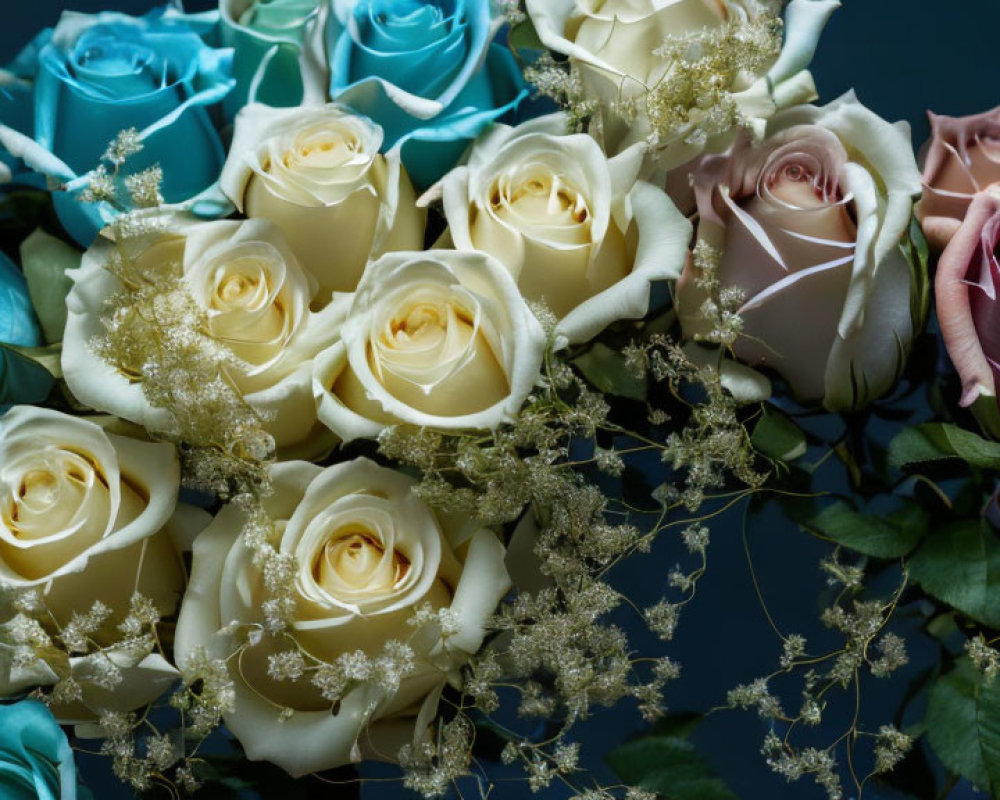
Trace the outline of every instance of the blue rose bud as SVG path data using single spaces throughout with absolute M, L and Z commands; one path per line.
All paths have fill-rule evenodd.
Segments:
M 471 140 L 490 123 L 515 109 L 528 93 L 517 65 L 508 49 L 492 44 L 493 25 L 489 0 L 330 0 L 325 39 L 330 72 L 329 96 L 376 121 L 384 130 L 387 148 L 399 148 L 404 165 L 417 186 L 425 187 L 435 182 L 454 165 Z

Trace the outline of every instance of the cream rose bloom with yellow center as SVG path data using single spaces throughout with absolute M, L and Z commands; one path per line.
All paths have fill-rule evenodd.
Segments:
M 318 304 L 328 303 L 332 291 L 353 292 L 368 260 L 389 251 L 419 249 L 423 246 L 425 212 L 417 207 L 413 186 L 395 151 L 382 156 L 379 151 L 383 141 L 382 129 L 371 121 L 332 104 L 318 107 L 275 108 L 259 105 L 246 106 L 236 118 L 233 143 L 220 180 L 221 187 L 239 209 L 252 218 L 267 219 L 279 225 L 304 269 L 319 281 Z
M 55 710 L 63 718 L 80 719 L 104 709 L 128 711 L 156 698 L 178 677 L 175 669 L 156 653 L 137 654 L 114 646 L 123 636 L 116 626 L 124 618 L 135 591 L 151 599 L 163 616 L 175 611 L 185 582 L 183 568 L 175 545 L 191 539 L 204 522 L 197 510 L 177 505 L 179 463 L 172 445 L 139 441 L 111 434 L 89 421 L 40 408 L 19 405 L 0 417 L 0 582 L 6 590 L 36 590 L 46 610 L 44 621 L 50 635 L 56 635 L 75 613 L 87 613 L 98 600 L 112 611 L 104 626 L 90 637 L 97 645 L 111 650 L 68 657 L 65 652 L 52 652 L 25 668 L 16 659 L 10 619 L 0 625 L 0 694 L 9 695 L 37 685 L 51 685 L 69 673 L 84 689 L 81 701 Z M 120 672 L 119 682 L 112 690 L 91 681 L 97 660 L 110 659 Z
M 760 15 L 762 6 L 752 0 L 526 0 L 526 9 L 542 42 L 550 49 L 566 56 L 579 72 L 587 97 L 599 101 L 604 139 L 610 153 L 646 139 L 652 130 L 643 97 L 669 76 L 674 65 L 655 52 L 671 39 L 751 23 Z M 767 118 L 780 108 L 814 99 L 817 93 L 808 68 L 822 30 L 839 0 L 790 0 L 784 11 L 784 44 L 780 54 L 762 75 L 742 68 L 726 88 L 748 125 L 761 133 Z M 669 170 L 698 155 L 703 149 L 724 147 L 726 140 L 710 143 L 690 135 L 693 125 L 688 125 L 669 142 L 659 142 L 658 167 Z M 634 102 L 638 111 L 634 119 L 627 119 L 615 108 L 622 102 Z
M 506 269 L 493 257 L 481 252 L 433 251 L 388 254 L 368 266 L 342 327 L 340 340 L 315 360 L 314 387 L 320 420 L 343 440 L 377 436 L 386 425 L 405 423 L 442 429 L 487 429 L 513 419 L 537 380 L 546 338 Z
M 316 454 L 332 446 L 331 436 L 318 423 L 311 390 L 312 358 L 338 337 L 340 311 L 333 306 L 314 313 L 309 307 L 317 292 L 316 282 L 302 270 L 278 227 L 263 220 L 200 222 L 171 218 L 167 226 L 128 244 L 138 269 L 162 270 L 165 265 L 178 265 L 197 312 L 205 315 L 206 334 L 235 356 L 224 368 L 225 377 L 264 418 L 264 427 L 282 453 Z M 68 315 L 62 362 L 67 382 L 79 401 L 154 430 L 168 423 L 167 410 L 153 406 L 143 393 L 140 364 L 128 376 L 115 370 L 89 347 L 92 338 L 102 333 L 105 298 L 121 288 L 118 279 L 104 267 L 113 245 L 104 241 L 87 250 L 80 268 L 71 273 L 75 284 L 67 299 Z
M 648 310 L 651 281 L 680 277 L 684 264 L 692 226 L 660 189 L 637 179 L 644 155 L 640 147 L 633 147 L 613 159 L 606 158 L 596 141 L 588 135 L 566 135 L 566 118 L 559 113 L 514 127 L 495 126 L 475 143 L 467 165 L 455 169 L 442 182 L 444 208 L 453 245 L 460 250 L 479 250 L 493 254 L 509 269 L 525 299 L 544 302 L 560 319 L 558 330 L 561 341 L 573 344 L 587 341 L 615 320 L 641 318 Z
M 227 659 L 235 686 L 235 705 L 224 721 L 252 759 L 271 760 L 296 777 L 361 759 L 362 754 L 393 758 L 402 744 L 421 734 L 422 721 L 433 714 L 442 686 L 459 681 L 458 668 L 482 645 L 487 620 L 510 585 L 501 542 L 485 528 L 462 536 L 457 527 L 446 524 L 412 494 L 413 479 L 362 458 L 323 469 L 303 462 L 289 462 L 271 468 L 275 492 L 264 502 L 281 535 L 279 550 L 296 558 L 293 594 L 297 607 L 289 629 L 282 635 L 239 636 L 262 624 L 263 579 L 241 535 L 241 511 L 227 505 L 195 542 L 192 578 L 178 622 L 175 650 L 180 666 L 200 646 L 212 656 Z M 360 651 L 369 658 L 379 658 L 397 641 L 412 649 L 412 664 L 395 687 L 364 679 L 347 680 L 334 696 L 311 680 L 316 668 Z M 306 669 L 299 679 L 276 680 L 267 657 L 288 651 L 291 645 L 305 657 Z M 418 608 L 430 605 L 431 609 L 450 609 L 451 624 L 446 636 L 436 625 L 415 627 L 408 622 Z M 279 720 L 280 709 L 291 710 Z

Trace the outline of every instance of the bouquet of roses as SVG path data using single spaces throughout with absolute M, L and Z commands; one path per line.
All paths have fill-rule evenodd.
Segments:
M 943 362 L 925 368 L 935 336 L 925 332 L 931 255 L 914 213 L 921 177 L 905 123 L 888 123 L 851 95 L 813 106 L 817 92 L 807 69 L 835 0 L 225 0 L 199 14 L 165 6 L 142 16 L 66 12 L 0 71 L 0 788 L 69 799 L 77 794 L 68 742 L 51 718 L 72 730 L 72 743 L 110 758 L 117 779 L 141 792 L 159 787 L 172 796 L 254 787 L 249 761 L 270 762 L 257 788 L 277 793 L 303 775 L 355 784 L 389 761 L 414 796 L 441 797 L 464 785 L 506 799 L 520 786 L 578 800 L 732 797 L 666 713 L 664 692 L 681 675 L 669 648 L 685 607 L 707 570 L 710 521 L 739 505 L 749 517 L 771 506 L 825 543 L 823 573 L 836 588 L 819 620 L 839 641 L 809 649 L 804 635 L 781 634 L 779 667 L 773 674 L 733 688 L 722 705 L 765 718 L 763 755 L 778 775 L 813 778 L 833 799 L 890 784 L 915 738 L 926 733 L 939 761 L 953 773 L 1000 793 L 1000 654 L 991 646 L 1000 622 L 990 498 L 1000 447 L 974 433 L 960 408 L 971 406 L 987 434 L 1000 436 L 993 317 L 1000 274 L 1000 120 L 936 118 L 916 210 L 936 249 L 951 239 L 937 270 L 937 316 L 962 392 Z M 859 709 L 868 676 L 888 677 L 908 661 L 904 638 L 888 626 L 904 607 L 940 634 L 939 668 L 913 693 L 927 699 L 926 721 L 904 709 L 893 723 L 865 728 L 856 712 L 845 731 L 823 746 L 801 735 L 839 700 Z M 654 729 L 607 758 L 619 782 L 588 775 L 577 724 L 628 702 Z M 672 559 L 666 583 L 643 589 L 620 580 L 634 559 Z M 937 418 L 906 404 L 926 386 Z

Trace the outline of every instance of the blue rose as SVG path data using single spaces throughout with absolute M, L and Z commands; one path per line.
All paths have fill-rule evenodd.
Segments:
M 515 109 L 529 93 L 510 50 L 491 43 L 494 31 L 489 0 L 327 0 L 330 4 L 325 34 L 330 73 L 329 96 L 374 120 L 384 128 L 387 148 L 400 147 L 402 160 L 415 184 L 425 187 L 435 182 L 456 163 L 470 141 L 490 123 Z
M 36 169 L 79 189 L 83 182 L 76 179 L 96 167 L 111 140 L 123 129 L 134 128 L 142 132 L 143 150 L 129 160 L 126 171 L 133 172 L 158 164 L 163 170 L 162 194 L 168 203 L 180 203 L 196 198 L 216 183 L 224 160 L 223 145 L 205 106 L 219 102 L 234 84 L 231 74 L 232 52 L 209 48 L 201 37 L 214 30 L 218 14 L 186 15 L 162 7 L 140 18 L 110 11 L 94 15 L 65 11 L 55 28 L 42 32 L 12 65 L 11 72 L 33 84 L 34 115 L 31 130 L 0 129 L 0 143 Z M 107 218 L 109 210 L 79 204 L 71 192 L 55 194 L 60 219 L 76 240 L 86 247 Z M 222 213 L 228 209 L 205 199 L 204 214 Z
M 27 700 L 0 707 L 0 796 L 7 800 L 70 800 L 90 798 L 90 791 L 78 784 L 72 750 L 66 736 L 46 707 L 38 701 Z
M 35 347 L 41 344 L 42 336 L 29 296 L 26 281 L 20 270 L 4 253 L 0 251 L 0 409 L 9 404 L 42 402 L 48 394 L 53 384 L 52 376 L 40 365 L 1 345 L 12 345 L 22 347 Z
M 273 106 L 285 107 L 299 104 L 303 97 L 303 84 L 300 64 L 301 50 L 319 22 L 319 0 L 220 0 L 221 36 L 223 44 L 234 49 L 233 71 L 237 82 L 236 89 L 227 96 L 225 104 L 230 119 L 247 101 L 251 88 L 255 89 L 254 101 Z

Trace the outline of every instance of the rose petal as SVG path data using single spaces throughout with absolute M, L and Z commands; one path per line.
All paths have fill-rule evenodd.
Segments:
M 1000 201 L 994 192 L 988 191 L 976 195 L 963 222 L 942 254 L 939 261 L 935 278 L 936 304 L 941 333 L 948 353 L 959 374 L 963 390 L 960 404 L 969 407 L 981 394 L 996 395 L 996 390 L 993 373 L 984 353 L 973 321 L 967 280 L 970 268 L 981 245 L 982 229 L 992 217 L 1000 211 Z

